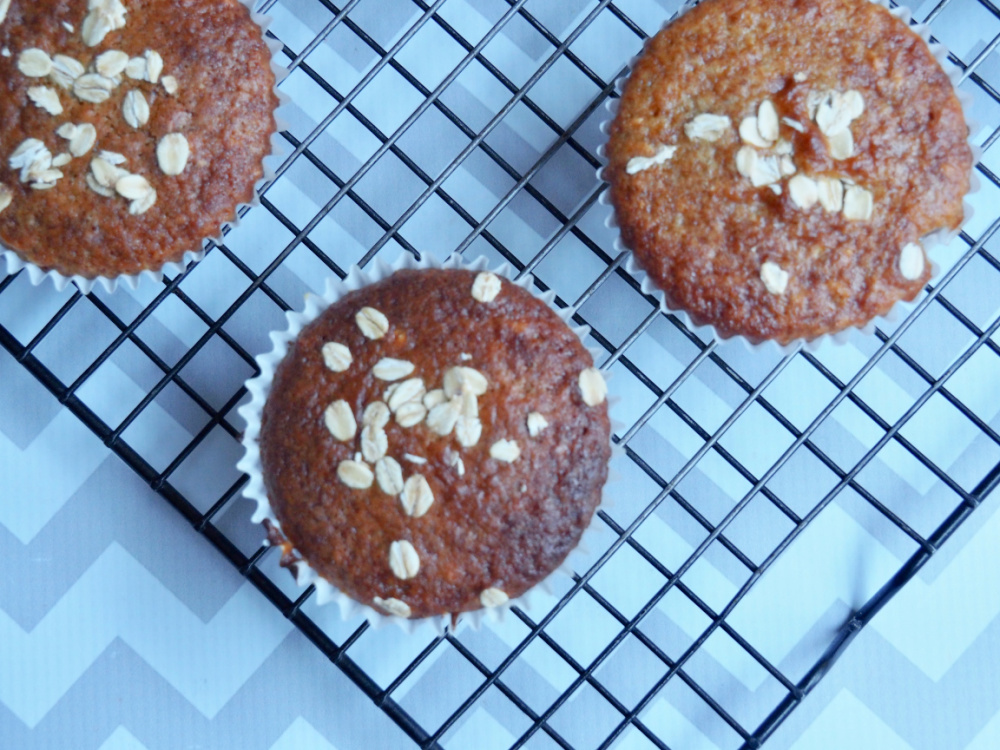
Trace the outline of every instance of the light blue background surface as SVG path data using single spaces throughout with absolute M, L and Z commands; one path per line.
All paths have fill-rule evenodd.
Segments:
M 0 580 L 0 748 L 326 748 L 410 747 L 412 743 L 209 546 L 7 355 L 0 352 L 0 557 L 8 571 Z M 1000 748 L 1000 516 L 991 497 L 879 617 L 767 746 L 779 748 Z M 696 458 L 673 497 L 637 527 L 633 540 L 660 563 L 675 571 L 707 535 L 695 512 L 711 525 L 725 517 L 753 485 L 720 454 L 722 449 L 757 477 L 777 462 L 795 437 L 758 403 L 747 406 L 711 451 L 702 448 L 748 395 L 715 361 L 702 361 L 671 399 L 700 429 L 661 406 L 631 435 L 657 396 L 622 363 L 625 358 L 666 389 L 696 357 L 698 350 L 662 317 L 620 278 L 611 275 L 580 311 L 614 348 L 613 413 L 635 454 L 666 479 Z M 895 440 L 889 441 L 779 559 L 727 621 L 792 680 L 805 674 L 841 625 L 917 548 L 863 500 L 869 491 L 921 534 L 929 534 L 958 503 L 954 489 Z M 538 638 L 502 673 L 502 684 L 542 713 L 599 657 L 593 678 L 628 711 L 667 670 L 634 635 L 601 657 L 622 626 L 595 598 L 598 594 L 631 619 L 666 581 L 633 545 L 623 546 L 544 632 L 567 658 Z M 522 172 L 553 146 L 554 158 L 489 222 L 488 235 L 528 262 L 562 226 L 537 196 L 568 216 L 581 210 L 580 231 L 613 257 L 613 233 L 604 226 L 607 208 L 586 204 L 597 188 L 592 168 L 522 101 L 489 133 L 487 144 Z M 82 402 L 115 428 L 205 332 L 208 325 L 173 295 L 77 391 Z M 846 399 L 811 433 L 810 443 L 845 471 L 852 468 L 916 400 L 928 383 L 890 353 L 853 390 L 875 417 Z M 308 241 L 346 268 L 385 234 L 358 206 L 362 199 L 393 223 L 426 187 L 390 152 L 309 232 Z M 750 575 L 739 559 L 716 542 L 682 579 L 636 627 L 641 635 L 676 659 L 710 624 L 691 596 L 720 611 Z M 444 256 L 472 230 L 446 199 L 455 199 L 475 222 L 489 214 L 516 183 L 480 150 L 474 150 L 398 232 L 412 246 Z M 1000 448 L 941 395 L 935 395 L 901 430 L 902 437 L 966 491 L 1000 460 Z M 684 669 L 747 727 L 755 728 L 784 694 L 776 680 L 721 630 L 714 633 Z M 754 387 L 776 366 L 784 367 L 760 397 L 804 431 L 839 391 L 809 360 L 723 344 L 716 349 L 725 365 Z M 421 724 L 433 731 L 482 683 L 482 676 L 450 643 L 443 643 L 391 695 Z M 172 382 L 122 435 L 155 470 L 164 470 L 209 421 L 205 411 Z M 676 678 L 639 713 L 643 724 L 676 749 L 737 747 L 737 735 Z M 65 382 L 73 382 L 119 333 L 91 301 L 81 300 L 35 349 L 33 354 Z M 198 509 L 206 510 L 240 477 L 233 467 L 240 447 L 218 426 L 168 478 Z M 442 737 L 445 748 L 507 748 L 531 723 L 499 689 L 491 687 Z M 900 346 L 932 378 L 940 376 L 974 339 L 936 302 L 900 338 Z M 217 334 L 179 375 L 216 410 L 225 407 L 252 370 Z M 301 157 L 269 189 L 267 199 L 299 228 L 309 224 L 338 189 L 319 169 Z M 585 681 L 553 715 L 549 724 L 578 748 L 594 747 L 616 726 L 622 713 Z M 984 347 L 947 380 L 946 390 L 993 430 L 1000 430 L 1000 357 Z M 433 638 L 387 630 L 366 632 L 347 652 L 381 687 L 388 687 Z M 402 153 L 435 178 L 469 140 L 431 106 L 395 142 Z M 538 267 L 537 276 L 567 301 L 576 300 L 607 267 L 575 234 L 566 234 Z M 562 57 L 530 91 L 526 101 L 568 127 L 600 90 Z M 440 101 L 478 133 L 512 96 L 476 61 L 443 92 Z M 344 95 L 379 59 L 356 34 L 340 26 L 305 61 Z M 0 323 L 26 344 L 71 296 L 18 279 L 0 296 Z M 383 70 L 357 95 L 356 109 L 391 137 L 424 98 L 394 70 Z M 380 141 L 345 111 L 311 144 L 310 151 L 346 180 L 379 148 Z M 837 475 L 802 448 L 766 485 L 776 497 L 803 516 L 837 483 Z M 213 319 L 224 314 L 250 281 L 222 252 L 213 251 L 180 286 Z M 605 9 L 571 47 L 605 81 L 638 49 L 638 38 Z M 736 517 L 724 535 L 756 565 L 767 559 L 793 525 L 760 495 Z M 1000 316 L 1000 272 L 974 257 L 943 294 L 981 330 Z M 483 52 L 517 86 L 529 78 L 554 48 L 518 16 Z M 933 28 L 968 63 L 1000 32 L 1000 22 L 973 0 L 953 0 Z M 257 208 L 227 237 L 226 246 L 255 272 L 263 270 L 295 236 L 265 208 Z M 433 89 L 466 53 L 430 22 L 396 56 L 427 87 Z M 614 523 L 627 528 L 661 489 L 629 458 L 619 457 L 606 511 Z M 266 332 L 283 324 L 280 309 L 258 290 L 225 322 L 224 333 L 254 354 L 270 349 Z M 316 0 L 284 0 L 273 9 L 274 31 L 295 53 L 311 42 L 333 16 Z M 268 279 L 268 286 L 293 304 L 321 288 L 328 269 L 301 243 Z M 302 140 L 336 103 L 299 69 L 284 82 L 290 131 Z M 413 3 L 368 1 L 350 15 L 383 48 L 391 46 L 421 14 Z M 498 665 L 529 633 L 525 624 L 510 618 L 476 632 L 460 627 L 457 639 L 490 669 Z M 488 0 L 450 0 L 440 14 L 474 45 L 508 7 Z M 853 377 L 878 348 L 877 338 L 857 336 L 844 346 L 825 345 L 810 355 L 844 383 Z M 236 498 L 214 522 L 246 555 L 258 548 L 260 531 L 249 524 L 250 503 Z M 528 5 L 560 39 L 579 26 L 594 5 L 581 1 Z M 99 298 L 124 322 L 132 321 L 162 288 L 148 283 Z M 988 183 L 969 199 L 977 211 L 966 231 L 976 239 L 998 216 L 996 188 Z M 677 3 L 629 0 L 618 5 L 652 32 Z M 337 644 L 359 626 L 309 602 L 304 609 Z M 617 538 L 609 523 L 597 521 L 588 554 L 572 558 L 580 574 Z M 974 106 L 981 143 L 1000 119 L 999 107 L 980 90 Z M 601 109 L 580 121 L 574 144 L 592 153 L 600 141 Z M 570 586 L 564 579 L 528 610 L 537 622 Z M 297 590 L 271 554 L 260 568 L 291 596 Z M 958 239 L 932 254 L 946 271 L 968 248 Z M 1000 85 L 1000 58 L 994 50 L 978 70 L 993 86 Z M 635 727 L 629 727 L 617 747 L 652 747 Z M 466 254 L 498 256 L 480 235 Z M 404 250 L 391 239 L 378 256 L 389 261 Z M 555 746 L 539 731 L 527 747 Z M 997 169 L 995 144 L 983 161 Z M 224 418 L 241 428 L 233 408 Z

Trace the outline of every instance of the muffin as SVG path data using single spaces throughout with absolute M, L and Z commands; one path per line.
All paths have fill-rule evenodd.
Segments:
M 263 177 L 263 158 L 269 154 L 277 102 L 270 52 L 246 6 L 236 0 L 12 0 L 0 34 L 0 244 L 41 269 L 89 279 L 135 274 L 181 260 L 187 251 L 200 251 L 203 239 L 218 235 L 222 225 L 234 218 L 237 205 L 252 201 L 255 183 Z
M 648 42 L 625 84 L 618 111 L 610 127 L 605 176 L 623 242 L 672 308 L 686 311 L 697 325 L 711 324 L 721 337 L 740 335 L 753 342 L 810 339 L 861 324 L 886 313 L 899 300 L 912 300 L 930 278 L 931 269 L 920 241 L 929 233 L 960 226 L 972 166 L 967 127 L 954 88 L 924 40 L 887 9 L 868 0 L 706 0 L 681 15 Z
M 273 516 L 268 538 L 284 548 L 284 565 L 303 559 L 317 574 L 349 597 L 387 616 L 421 618 L 499 606 L 519 596 L 553 572 L 576 546 L 601 499 L 611 450 L 605 383 L 579 338 L 545 302 L 495 273 L 452 268 L 403 269 L 337 299 L 298 334 L 275 371 L 261 416 L 258 442 L 263 483 Z

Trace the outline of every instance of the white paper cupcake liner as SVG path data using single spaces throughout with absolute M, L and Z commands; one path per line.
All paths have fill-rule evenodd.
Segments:
M 627 251 L 626 270 L 638 280 L 643 293 L 655 297 L 662 311 L 675 315 L 691 331 L 704 341 L 715 340 L 719 342 L 740 341 L 751 351 L 788 355 L 801 347 L 812 352 L 829 342 L 840 345 L 850 342 L 859 334 L 870 336 L 881 322 L 893 328 L 913 311 L 919 302 L 919 295 L 911 301 L 898 300 L 886 314 L 874 317 L 862 325 L 855 326 L 809 339 L 796 339 L 784 344 L 771 340 L 754 342 L 741 335 L 722 336 L 713 325 L 695 323 L 685 309 L 670 304 L 662 290 L 655 286 L 632 252 L 622 241 L 621 234 L 617 232 L 613 243 L 617 255 Z M 937 283 L 942 269 L 930 255 L 937 249 L 950 243 L 970 221 L 974 212 L 968 198 L 979 190 L 980 184 L 976 170 L 982 156 L 982 149 L 971 140 L 978 129 L 971 115 L 973 100 L 971 95 L 959 89 L 961 71 L 947 63 L 948 51 L 943 44 L 930 41 L 931 29 L 928 24 L 911 25 L 912 11 L 904 6 L 891 7 L 889 0 L 868 0 L 882 7 L 901 20 L 924 41 L 951 83 L 961 106 L 969 134 L 968 143 L 972 153 L 969 190 L 963 197 L 963 219 L 958 229 L 937 229 L 919 240 L 932 267 L 928 284 Z M 606 137 L 618 110 L 619 98 L 609 97 L 604 104 L 607 116 L 599 127 Z M 610 197 L 610 189 L 604 189 L 598 201 L 609 210 L 604 224 L 609 228 L 617 230 L 619 226 Z M 630 59 L 623 73 L 615 82 L 615 92 L 620 97 L 636 63 L 645 51 L 645 49 Z M 675 15 L 665 21 L 662 30 L 703 0 L 687 0 Z M 598 180 L 606 183 L 603 173 L 607 165 L 606 142 L 596 150 L 602 165 L 596 171 Z
M 24 269 L 32 285 L 37 286 L 49 279 L 60 293 L 72 282 L 83 294 L 89 294 L 98 283 L 109 293 L 114 292 L 120 283 L 124 283 L 131 291 L 137 289 L 143 277 L 158 284 L 166 274 L 175 275 L 183 272 L 188 266 L 203 259 L 207 252 L 204 246 L 208 240 L 220 245 L 227 228 L 239 226 L 239 213 L 246 207 L 260 205 L 260 189 L 274 179 L 275 174 L 269 162 L 280 158 L 284 153 L 278 134 L 288 128 L 281 111 L 291 101 L 277 86 L 288 74 L 287 68 L 280 64 L 279 58 L 282 48 L 281 42 L 267 37 L 266 32 L 272 22 L 271 17 L 253 11 L 258 0 L 237 0 L 250 11 L 251 19 L 260 27 L 261 35 L 271 54 L 270 66 L 275 78 L 274 92 L 278 100 L 278 105 L 274 113 L 275 129 L 270 137 L 271 153 L 265 156 L 262 162 L 263 176 L 255 183 L 251 202 L 234 205 L 232 219 L 222 223 L 218 235 L 203 238 L 196 247 L 184 253 L 180 261 L 171 261 L 155 269 L 145 269 L 136 274 L 123 274 L 112 277 L 99 276 L 91 278 L 78 275 L 67 276 L 54 269 L 44 269 L 26 259 L 0 242 L 0 256 L 6 263 L 6 270 L 10 276 Z
M 515 281 L 513 269 L 507 264 L 492 269 L 484 256 L 469 263 L 457 254 L 442 262 L 426 253 L 420 261 L 405 253 L 391 265 L 378 260 L 366 270 L 353 265 L 344 280 L 329 279 L 322 295 L 307 295 L 303 312 L 286 312 L 287 326 L 285 330 L 271 332 L 272 350 L 255 358 L 261 374 L 246 383 L 252 400 L 238 410 L 246 425 L 242 442 L 245 453 L 236 466 L 250 477 L 242 494 L 258 505 L 252 517 L 254 523 L 268 523 L 280 530 L 280 523 L 274 514 L 265 490 L 258 443 L 262 413 L 276 369 L 303 328 L 318 317 L 327 307 L 348 293 L 382 280 L 403 269 L 463 269 L 477 272 L 489 270 L 510 280 L 549 306 L 583 343 L 590 331 L 589 326 L 574 326 L 571 320 L 576 308 L 559 309 L 554 304 L 555 292 L 538 293 L 533 286 L 533 278 L 529 274 Z M 336 602 L 344 621 L 361 614 L 376 628 L 393 621 L 407 633 L 429 627 L 440 634 L 453 627 L 452 614 L 415 619 L 386 615 L 348 596 L 320 576 L 305 560 L 295 562 L 295 579 L 300 588 L 315 584 L 317 605 Z M 551 574 L 522 595 L 498 607 L 458 613 L 453 626 L 463 621 L 477 629 L 486 621 L 501 621 L 511 607 L 516 606 L 526 611 L 531 609 L 533 597 L 541 593 L 552 594 L 552 580 L 563 575 L 572 580 L 573 572 L 568 563 L 571 557 L 578 560 L 596 546 L 592 539 L 597 510 L 610 508 L 606 490 L 613 478 L 611 470 L 594 517 L 575 548 Z M 620 455 L 620 449 L 612 442 L 611 463 Z M 595 365 L 598 361 L 598 351 L 588 348 Z M 612 421 L 611 434 L 621 427 Z M 614 405 L 616 399 L 608 398 L 609 411 Z M 603 375 L 610 381 L 609 373 Z

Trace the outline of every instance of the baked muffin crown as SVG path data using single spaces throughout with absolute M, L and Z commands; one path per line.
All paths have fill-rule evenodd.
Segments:
M 972 163 L 967 127 L 953 86 L 924 41 L 886 9 L 868 0 L 707 0 L 680 16 L 651 40 L 631 71 L 610 131 L 605 175 L 624 243 L 665 296 L 668 307 L 685 310 L 697 324 L 711 324 L 721 336 L 741 335 L 752 341 L 809 339 L 863 323 L 887 312 L 896 301 L 913 299 L 931 276 L 920 242 L 927 233 L 960 226 Z
M 349 596 L 386 614 L 418 618 L 496 606 L 519 596 L 554 571 L 576 545 L 600 501 L 610 455 L 606 387 L 578 336 L 543 302 L 524 289 L 487 271 L 408 269 L 342 297 L 302 330 L 276 371 L 262 415 L 259 443 L 264 482 L 290 564 L 299 555 L 325 579 Z
M 223 224 L 234 219 L 237 205 L 251 201 L 276 129 L 273 113 L 277 106 L 270 52 L 246 6 L 237 0 L 85 0 L 71 2 L 14 0 L 0 31 L 0 80 L 5 81 L 0 110 L 0 243 L 34 265 L 69 276 L 112 278 L 157 269 L 201 248 L 204 239 L 218 235 Z

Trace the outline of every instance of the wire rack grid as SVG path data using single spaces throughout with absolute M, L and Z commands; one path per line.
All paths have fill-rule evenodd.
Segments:
M 30 286 L 24 274 L 0 278 L 0 343 L 212 543 L 339 668 L 422 747 L 458 747 L 483 726 L 500 728 L 512 747 L 759 747 L 826 672 L 855 635 L 1000 482 L 1000 421 L 991 384 L 1000 381 L 1000 256 L 996 251 L 1000 101 L 1000 10 L 989 0 L 943 0 L 914 8 L 950 48 L 981 124 L 974 137 L 983 149 L 974 217 L 937 259 L 943 273 L 905 316 L 849 343 L 783 355 L 702 339 L 646 296 L 615 250 L 595 172 L 606 102 L 625 63 L 680 5 L 673 0 L 544 3 L 521 0 L 348 0 L 267 0 L 289 77 L 281 84 L 291 98 L 283 153 L 262 199 L 202 262 L 173 278 L 110 295 Z M 408 636 L 347 621 L 295 586 L 253 524 L 236 470 L 241 424 L 236 412 L 268 335 L 325 277 L 374 260 L 424 252 L 503 260 L 572 307 L 613 376 L 620 451 L 611 503 L 595 518 L 595 545 L 552 593 L 482 629 Z

